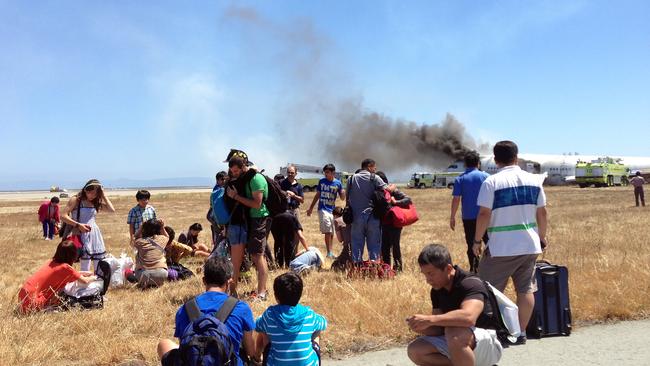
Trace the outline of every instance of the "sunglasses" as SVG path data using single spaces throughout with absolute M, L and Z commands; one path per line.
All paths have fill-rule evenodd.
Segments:
M 86 186 L 84 189 L 85 192 L 92 192 L 96 190 L 97 186 L 95 185 L 88 185 L 90 186 Z

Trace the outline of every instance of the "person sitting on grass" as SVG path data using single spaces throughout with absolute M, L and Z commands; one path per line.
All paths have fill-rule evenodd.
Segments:
M 227 295 L 232 279 L 233 267 L 228 259 L 220 257 L 212 257 L 207 259 L 203 271 L 203 284 L 205 288 L 205 292 L 194 299 L 199 311 L 203 314 L 211 314 L 215 316 L 230 297 Z M 242 344 L 245 354 L 250 357 L 255 356 L 255 345 L 253 335 L 253 331 L 255 327 L 252 311 L 248 305 L 244 302 L 237 300 L 231 312 L 223 322 L 228 330 L 228 336 L 233 349 L 237 352 Z M 169 339 L 163 339 L 158 343 L 157 352 L 163 366 L 170 365 L 170 366 L 181 365 L 181 351 L 177 343 Z M 175 319 L 175 330 L 174 337 L 181 338 L 187 332 L 188 326 L 192 325 L 185 304 L 178 309 Z M 237 365 L 243 365 L 240 353 L 237 357 Z
M 256 320 L 255 330 L 258 334 L 256 339 L 257 351 L 257 358 L 264 352 L 264 361 L 267 366 L 280 365 L 295 366 L 320 364 L 320 347 L 318 343 L 319 333 L 327 328 L 327 321 L 323 316 L 316 313 L 310 308 L 299 303 L 303 290 L 303 282 L 299 275 L 292 272 L 288 272 L 277 277 L 274 282 L 273 289 L 278 304 L 267 308 L 263 315 Z
M 63 240 L 58 245 L 55 253 L 51 260 L 49 260 L 34 274 L 27 279 L 23 285 L 18 295 L 20 302 L 20 311 L 24 313 L 28 313 L 42 310 L 50 306 L 58 305 L 59 301 L 58 293 L 63 290 L 66 284 L 78 280 L 83 283 L 89 283 L 96 280 L 96 276 L 89 272 L 80 272 L 73 268 L 72 264 L 78 260 L 78 251 L 73 241 L 69 240 Z
M 169 226 L 165 226 L 164 228 L 168 236 L 168 241 L 166 247 L 165 245 L 166 258 L 168 265 L 176 265 L 180 264 L 180 260 L 185 257 L 190 256 L 196 256 L 207 257 L 211 254 L 202 250 L 195 249 L 185 244 L 180 243 L 174 240 L 175 238 L 175 231 Z
M 178 242 L 185 244 L 189 246 L 193 249 L 197 251 L 206 252 L 209 256 L 210 250 L 207 245 L 198 242 L 198 238 L 199 234 L 202 230 L 202 225 L 199 223 L 193 223 L 186 232 L 179 233 Z
M 168 276 L 165 254 L 165 247 L 168 241 L 168 235 L 164 228 L 164 224 L 162 220 L 156 219 L 146 221 L 142 225 L 142 238 L 136 239 L 133 245 L 137 251 L 135 267 L 135 277 L 138 282 L 139 287 L 144 288 L 155 287 L 160 286 L 164 283 Z

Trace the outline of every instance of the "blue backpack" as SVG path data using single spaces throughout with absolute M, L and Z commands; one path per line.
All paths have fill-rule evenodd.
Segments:
M 224 225 L 229 223 L 231 216 L 229 212 L 224 199 L 225 193 L 225 187 L 218 187 L 211 193 L 210 200 L 212 211 L 212 218 L 217 224 Z
M 229 336 L 229 332 L 225 322 L 233 310 L 238 300 L 232 297 L 228 298 L 216 314 L 206 314 L 202 313 L 198 306 L 195 298 L 185 303 L 184 307 L 191 322 L 184 331 L 180 339 L 179 356 L 180 365 L 190 366 L 199 365 L 207 366 L 216 365 L 225 365 L 236 366 L 238 362 L 237 352 Z

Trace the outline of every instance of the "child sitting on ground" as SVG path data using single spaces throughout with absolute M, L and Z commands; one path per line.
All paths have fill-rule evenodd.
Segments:
M 289 267 L 294 273 L 301 274 L 306 273 L 314 269 L 320 269 L 324 263 L 324 259 L 322 254 L 318 248 L 314 247 L 308 247 L 307 250 L 304 250 L 298 253 L 294 259 L 290 262 Z
M 199 234 L 202 230 L 202 225 L 199 223 L 193 223 L 186 232 L 179 233 L 178 242 L 185 244 L 191 247 L 198 252 L 199 251 L 204 252 L 209 254 L 210 250 L 207 245 L 198 242 L 198 238 Z
M 319 333 L 327 328 L 327 322 L 324 317 L 316 313 L 309 307 L 299 304 L 303 289 L 303 281 L 296 273 L 288 272 L 277 277 L 274 282 L 273 289 L 278 305 L 270 306 L 256 322 L 256 348 L 257 358 L 264 352 L 264 361 L 267 366 L 282 365 L 288 365 L 295 366 L 320 364 L 320 347 L 318 343 Z
M 180 264 L 181 259 L 186 256 L 193 256 L 198 255 L 204 257 L 208 257 L 211 253 L 198 249 L 194 249 L 190 246 L 185 244 L 180 243 L 174 240 L 175 236 L 175 231 L 169 226 L 165 226 L 165 230 L 169 237 L 169 239 L 165 248 L 166 258 L 168 265 L 175 265 Z

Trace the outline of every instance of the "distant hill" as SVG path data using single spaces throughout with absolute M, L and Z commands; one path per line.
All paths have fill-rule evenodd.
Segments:
M 122 178 L 106 180 L 102 182 L 107 188 L 144 188 L 181 187 L 212 187 L 215 183 L 213 177 L 184 177 L 182 178 L 137 179 Z M 84 185 L 86 181 L 74 180 L 51 181 L 39 180 L 18 180 L 16 181 L 0 181 L 0 191 L 17 191 L 40 190 L 49 190 L 51 186 L 56 186 L 70 190 L 80 189 Z

